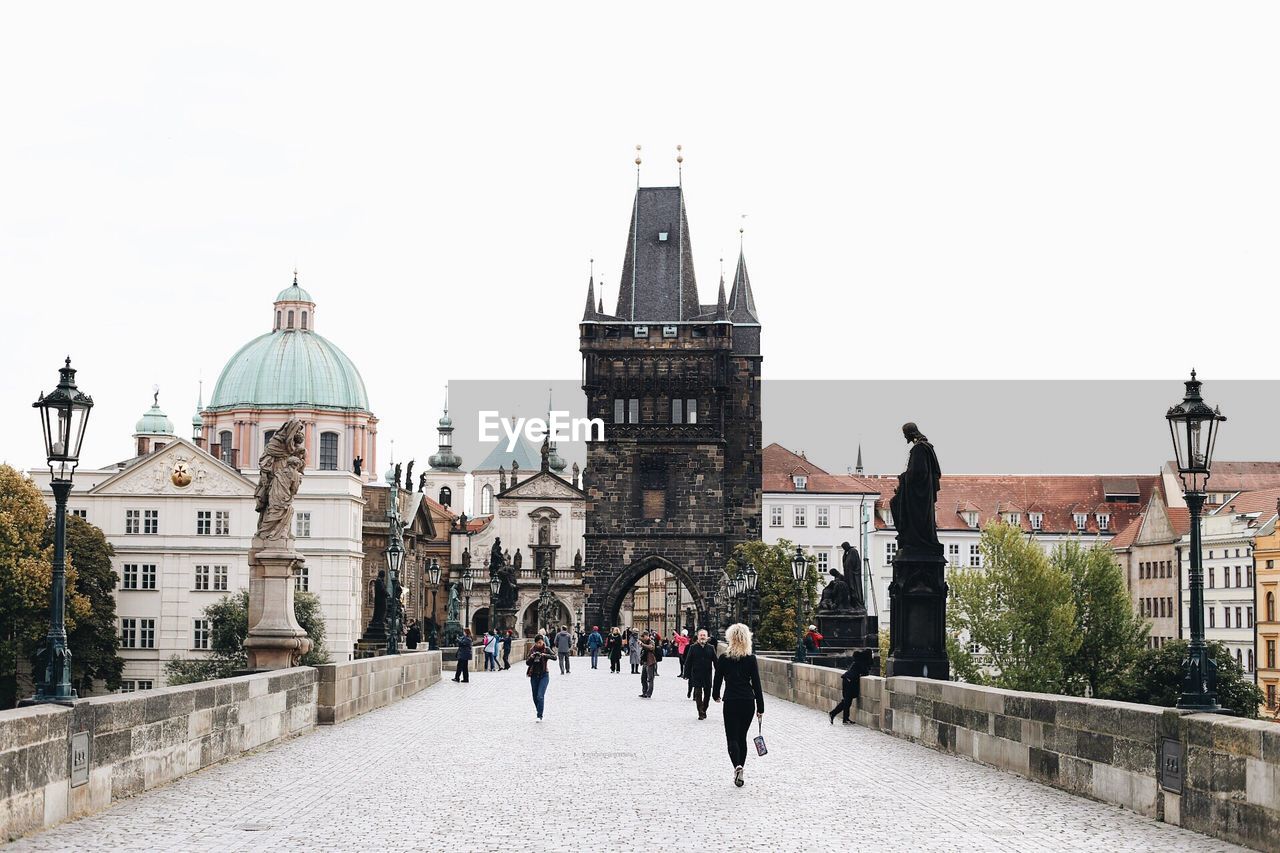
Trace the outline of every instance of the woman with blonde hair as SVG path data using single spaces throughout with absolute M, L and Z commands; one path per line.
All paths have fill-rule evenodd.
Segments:
M 716 660 L 712 697 L 715 702 L 720 703 L 722 685 L 724 689 L 723 720 L 730 759 L 734 766 L 734 784 L 740 788 L 744 785 L 743 774 L 747 751 L 747 739 L 753 714 L 756 719 L 762 719 L 764 710 L 763 695 L 757 660 L 752 653 L 752 633 L 746 625 L 739 623 L 728 627 L 725 636 L 728 650 Z

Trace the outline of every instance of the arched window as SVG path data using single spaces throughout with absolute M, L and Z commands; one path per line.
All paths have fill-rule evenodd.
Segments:
M 289 310 L 289 328 L 292 329 L 293 327 L 293 310 L 291 307 Z
M 221 461 L 227 464 L 234 465 L 235 463 L 232 433 L 231 431 L 222 431 L 219 433 L 220 455 Z
M 308 330 L 308 312 L 304 310 L 301 314 L 301 326 L 302 330 Z
M 264 450 L 266 446 L 270 442 L 276 431 L 277 430 L 272 429 L 264 431 L 263 444 Z
M 493 511 L 493 489 L 491 485 L 485 484 L 481 491 L 481 498 L 480 515 L 490 515 Z
M 1268 591 L 1265 602 L 1266 622 L 1272 622 L 1276 621 L 1275 610 L 1275 593 Z
M 338 470 L 338 432 L 323 432 L 320 437 L 320 451 L 319 466 L 320 470 Z
M 451 506 L 451 489 L 447 486 L 442 486 L 439 492 L 439 497 L 438 501 L 442 506 L 449 507 Z
M 281 320 L 281 311 L 277 309 L 275 317 L 275 328 L 278 329 L 280 328 Z

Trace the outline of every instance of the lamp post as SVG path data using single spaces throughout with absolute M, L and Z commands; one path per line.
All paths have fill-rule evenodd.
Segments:
M 796 651 L 793 658 L 794 662 L 802 663 L 806 661 L 807 657 L 804 641 L 804 623 L 802 611 L 802 603 L 803 583 L 807 574 L 807 560 L 802 551 L 801 546 L 797 545 L 796 550 L 791 562 L 791 566 L 796 593 L 796 626 L 798 638 Z
M 748 562 L 744 576 L 744 581 L 746 592 L 747 618 L 746 624 L 754 630 L 752 623 L 752 613 L 758 581 L 758 573 L 752 564 Z
M 400 573 L 404 560 L 404 553 L 398 505 L 398 496 L 399 486 L 394 469 L 388 471 L 386 478 L 389 486 L 388 521 L 388 544 L 384 554 L 388 573 L 388 599 L 384 617 L 387 636 L 387 655 L 395 655 L 399 653 L 398 644 L 401 622 L 401 592 Z
M 39 410 L 42 419 L 47 461 L 51 475 L 51 485 L 55 500 L 55 542 L 50 593 L 50 623 L 42 656 L 45 677 L 37 683 L 35 696 L 22 705 L 47 703 L 71 704 L 78 698 L 70 679 L 70 654 L 65 626 L 66 573 L 66 507 L 90 409 L 93 404 L 91 397 L 82 393 L 75 384 L 75 372 L 67 356 L 57 387 L 32 405 Z
M 435 618 L 436 612 L 436 598 L 441 576 L 441 569 L 437 558 L 433 558 L 427 570 L 427 575 L 431 590 L 431 598 L 430 633 L 428 637 L 428 650 L 438 650 L 438 639 L 437 622 Z
M 501 579 L 499 575 L 491 572 L 489 584 L 490 588 L 490 603 L 488 623 L 488 627 L 491 633 L 496 633 L 497 629 L 496 618 L 496 607 L 495 603 L 501 587 Z
M 538 620 L 540 627 L 545 628 L 549 634 L 554 629 L 549 620 L 552 608 L 551 595 L 549 589 L 549 566 L 544 557 L 540 570 L 540 589 L 538 607 Z M 552 639 L 548 637 L 547 641 L 549 645 Z
M 1201 547 L 1200 515 L 1206 498 L 1205 490 L 1209 477 L 1218 425 L 1226 419 L 1216 407 L 1212 408 L 1201 398 L 1201 384 L 1193 369 L 1190 380 L 1186 381 L 1184 399 L 1169 409 L 1166 415 L 1175 449 L 1176 461 L 1190 518 L 1190 557 L 1189 576 L 1191 637 L 1184 666 L 1182 691 L 1176 706 L 1180 709 L 1211 712 L 1221 710 L 1216 697 L 1216 664 L 1208 653 L 1204 635 L 1204 582 Z
M 469 629 L 470 625 L 470 593 L 473 587 L 474 579 L 470 567 L 464 570 L 461 582 L 464 591 L 465 599 L 465 622 L 464 627 Z

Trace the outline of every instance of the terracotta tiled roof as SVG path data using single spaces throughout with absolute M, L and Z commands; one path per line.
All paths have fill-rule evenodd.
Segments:
M 879 494 L 880 486 L 849 474 L 833 475 L 814 463 L 776 443 L 772 443 L 763 450 L 763 491 L 767 493 L 789 492 L 793 493 L 844 494 Z M 796 489 L 793 478 L 798 474 L 806 477 L 806 488 L 801 490 Z
M 431 509 L 450 518 L 454 518 L 458 515 L 452 511 L 452 509 L 441 504 L 423 493 L 423 499 L 427 506 Z
M 1260 490 L 1244 492 L 1235 496 L 1222 507 L 1216 510 L 1213 514 L 1220 515 L 1260 513 L 1262 521 L 1268 520 L 1277 512 L 1277 502 L 1280 498 L 1280 487 Z
M 1280 462 L 1262 461 L 1226 461 L 1214 460 L 1212 466 L 1212 474 L 1209 481 L 1209 490 L 1215 492 L 1252 491 L 1280 488 Z M 1176 473 L 1176 463 L 1171 461 L 1166 464 L 1168 469 Z
M 1039 533 L 1078 533 L 1074 513 L 1088 513 L 1086 525 L 1082 532 L 1090 534 L 1122 531 L 1137 517 L 1149 499 L 1159 480 L 1156 476 L 1121 477 L 1105 476 L 1061 476 L 1045 475 L 1027 476 L 943 475 L 936 506 L 939 530 L 957 530 L 970 529 L 961 512 L 977 511 L 979 528 L 1009 512 L 1019 512 L 1021 528 L 1029 532 L 1033 530 L 1030 519 L 1031 511 L 1044 514 Z M 1105 484 L 1121 479 L 1134 481 L 1139 489 L 1137 502 L 1107 502 Z M 886 509 L 897 483 L 896 477 L 864 478 L 881 485 L 878 507 Z M 1099 530 L 1097 515 L 1100 511 L 1110 516 L 1106 530 Z
M 1111 548 L 1115 550 L 1121 550 L 1131 547 L 1135 542 L 1142 525 L 1144 513 L 1140 513 L 1109 542 Z
M 1169 507 L 1166 510 L 1172 527 L 1176 535 L 1180 537 L 1188 534 L 1190 530 L 1190 520 L 1189 509 L 1185 507 Z

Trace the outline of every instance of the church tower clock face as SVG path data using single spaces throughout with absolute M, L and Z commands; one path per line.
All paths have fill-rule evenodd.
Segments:
M 189 463 L 185 460 L 179 459 L 173 465 L 170 477 L 173 484 L 178 487 L 184 487 L 189 485 L 192 481 L 192 475 Z

